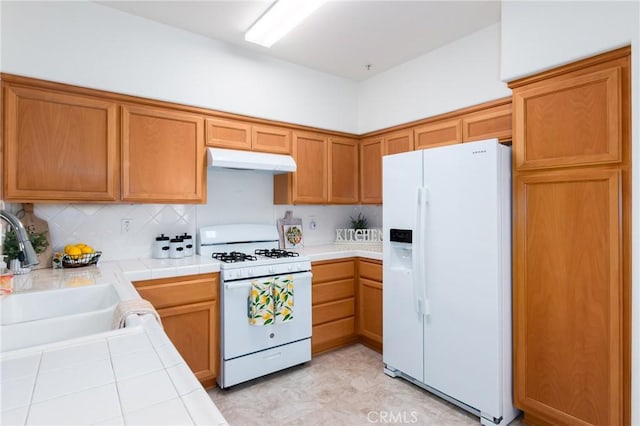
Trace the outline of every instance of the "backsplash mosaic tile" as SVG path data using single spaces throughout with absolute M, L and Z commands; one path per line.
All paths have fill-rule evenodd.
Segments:
M 75 204 L 62 205 L 36 204 L 34 210 L 35 214 L 48 222 L 54 250 L 59 251 L 67 244 L 83 242 L 103 252 L 102 260 L 114 260 L 141 257 L 150 257 L 152 242 L 156 236 L 162 233 L 172 236 L 186 232 L 195 236 L 196 226 L 196 207 L 192 205 L 157 205 L 153 204 L 119 205 Z M 130 219 L 129 232 L 123 232 L 122 219 Z

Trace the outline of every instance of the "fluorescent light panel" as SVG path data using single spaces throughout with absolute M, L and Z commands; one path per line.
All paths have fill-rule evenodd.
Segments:
M 278 0 L 245 34 L 245 40 L 251 42 L 267 47 L 270 47 L 317 9 L 326 1 L 324 0 Z

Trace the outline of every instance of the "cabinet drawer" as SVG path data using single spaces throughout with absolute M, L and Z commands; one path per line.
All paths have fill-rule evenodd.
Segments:
M 312 304 L 315 305 L 337 300 L 353 297 L 355 294 L 354 278 L 348 278 L 350 279 L 318 284 L 313 284 L 312 289 Z
M 318 263 L 312 263 L 313 283 L 317 283 L 347 278 L 354 278 L 355 264 L 354 260 L 348 260 L 346 261 L 340 261 L 336 262 L 334 261 Z
M 216 299 L 218 288 L 218 274 L 208 274 L 204 275 L 196 275 L 181 277 L 176 277 L 151 280 L 138 281 L 133 283 L 136 289 L 142 298 L 151 302 L 156 309 Z
M 359 260 L 359 276 L 370 279 L 376 281 L 382 281 L 382 264 L 379 262 L 367 261 Z
M 340 300 L 323 304 L 313 306 L 312 311 L 312 323 L 314 326 L 320 324 L 355 315 L 355 298 L 347 298 L 349 299 Z
M 315 348 L 321 348 L 334 341 L 339 342 L 348 340 L 355 335 L 355 317 L 350 317 L 316 326 L 313 327 L 312 336 L 312 346 Z

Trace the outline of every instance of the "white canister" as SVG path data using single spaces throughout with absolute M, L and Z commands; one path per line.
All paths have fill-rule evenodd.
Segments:
M 193 254 L 193 239 L 191 235 L 188 235 L 186 232 L 180 237 L 183 241 L 184 255 L 185 257 L 192 256 Z
M 169 258 L 183 258 L 184 256 L 183 240 L 179 237 L 175 237 L 177 238 L 170 239 L 169 248 Z
M 169 258 L 170 244 L 170 238 L 162 233 L 160 236 L 156 237 L 153 243 L 152 248 L 152 258 L 162 259 Z

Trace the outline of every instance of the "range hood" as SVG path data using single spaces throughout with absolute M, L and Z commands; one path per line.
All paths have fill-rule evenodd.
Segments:
M 208 166 L 215 168 L 237 169 L 250 170 L 267 171 L 273 174 L 280 174 L 296 171 L 296 164 L 293 158 L 289 155 L 274 154 L 246 151 L 215 148 L 207 148 L 208 154 Z

